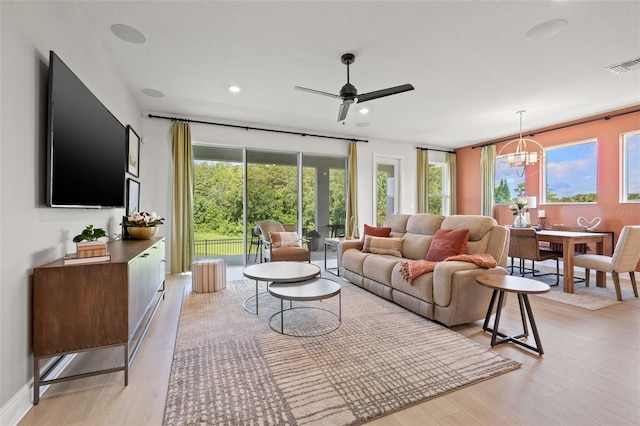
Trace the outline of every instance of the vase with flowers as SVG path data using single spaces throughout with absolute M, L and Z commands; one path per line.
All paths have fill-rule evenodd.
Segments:
M 517 228 L 526 228 L 527 224 L 524 215 L 527 204 L 527 197 L 522 195 L 522 193 L 520 193 L 509 206 L 512 212 L 515 217 L 513 226 Z
M 125 227 L 128 235 L 135 239 L 149 239 L 155 236 L 158 230 L 158 226 L 163 224 L 164 218 L 160 217 L 154 212 L 136 212 L 126 217 L 121 225 Z

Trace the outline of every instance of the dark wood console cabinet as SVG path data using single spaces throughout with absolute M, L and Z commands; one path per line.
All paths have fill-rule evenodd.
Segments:
M 34 405 L 39 403 L 40 386 L 91 376 L 124 370 L 124 386 L 128 384 L 129 367 L 133 359 L 159 304 L 164 297 L 165 255 L 165 242 L 163 238 L 154 238 L 150 240 L 132 240 L 109 242 L 107 251 L 111 256 L 111 261 L 69 265 L 65 265 L 63 259 L 35 268 L 33 276 L 33 340 L 34 362 Z M 58 356 L 57 364 L 61 361 L 64 355 L 121 345 L 124 352 L 124 361 L 122 366 L 48 380 L 48 376 L 55 365 L 40 373 L 40 360 Z

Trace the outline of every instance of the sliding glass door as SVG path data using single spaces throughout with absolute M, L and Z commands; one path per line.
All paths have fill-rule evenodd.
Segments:
M 203 146 L 194 144 L 194 156 L 196 164 L 196 179 L 194 199 L 195 257 L 224 257 L 228 264 L 244 264 L 262 261 L 260 240 L 255 227 L 260 221 L 269 219 L 278 221 L 307 240 L 312 251 L 312 259 L 320 260 L 325 236 L 344 236 L 346 176 L 346 157 L 308 155 L 303 153 Z

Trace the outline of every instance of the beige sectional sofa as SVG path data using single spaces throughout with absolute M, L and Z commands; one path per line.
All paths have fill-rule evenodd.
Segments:
M 338 262 L 340 275 L 355 284 L 379 296 L 392 301 L 418 314 L 448 326 L 452 326 L 476 321 L 485 317 L 491 296 L 491 290 L 476 283 L 474 278 L 480 274 L 507 275 L 506 267 L 509 241 L 509 232 L 506 227 L 498 225 L 494 218 L 484 216 L 462 215 L 444 216 L 428 214 L 393 214 L 386 218 L 383 226 L 392 228 L 390 237 L 402 238 L 401 257 L 364 252 L 359 248 L 360 240 L 345 240 L 338 245 Z M 470 262 L 450 261 L 438 262 L 434 271 L 415 278 L 411 284 L 401 276 L 401 263 L 410 259 L 425 259 L 434 234 L 440 229 L 469 229 L 469 238 L 465 254 L 489 253 L 496 261 L 498 266 L 490 269 L 482 268 Z

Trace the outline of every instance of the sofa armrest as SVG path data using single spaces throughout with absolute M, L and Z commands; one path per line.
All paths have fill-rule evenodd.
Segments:
M 507 275 L 507 270 L 499 266 L 495 268 L 482 268 L 470 262 L 450 261 L 446 262 L 439 262 L 435 267 L 433 279 L 434 283 L 439 283 L 433 290 L 433 299 L 436 304 L 442 306 L 448 306 L 451 301 L 453 291 L 452 287 L 458 282 L 463 281 L 468 285 L 476 286 L 475 277 L 482 274 L 492 274 Z
M 338 265 L 342 264 L 342 258 L 343 254 L 346 250 L 354 248 L 354 249 L 358 249 L 360 242 L 361 241 L 356 239 L 353 239 L 349 240 L 344 240 L 339 242 L 338 247 L 337 253 Z

